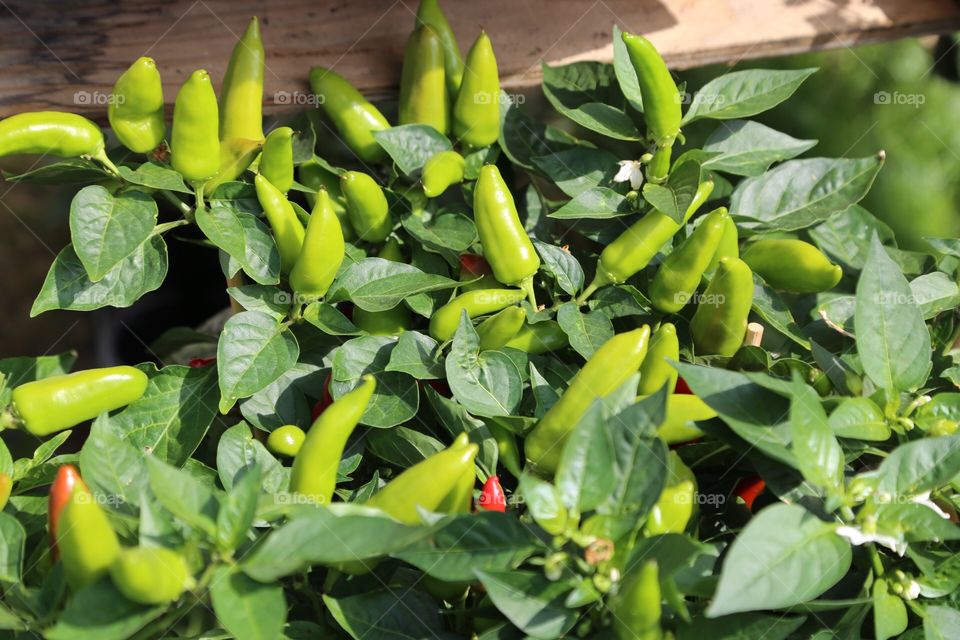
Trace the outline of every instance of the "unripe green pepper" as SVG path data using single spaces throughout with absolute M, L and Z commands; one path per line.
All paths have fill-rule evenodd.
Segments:
M 676 313 L 686 305 L 696 291 L 712 257 L 716 252 L 724 232 L 725 223 L 729 218 L 725 208 L 721 207 L 705 216 L 700 225 L 676 248 L 663 261 L 654 277 L 649 290 L 649 297 L 654 307 L 665 313 Z
M 252 17 L 244 34 L 234 48 L 221 86 L 220 101 L 222 116 L 219 125 L 219 136 L 221 140 L 240 139 L 259 141 L 263 139 L 262 116 L 263 89 L 265 69 L 265 52 L 261 37 L 258 18 Z
M 0 157 L 15 155 L 49 155 L 66 158 L 87 156 L 96 157 L 104 153 L 104 138 L 100 129 L 96 124 L 81 116 L 70 113 L 43 111 L 16 114 L 0 121 Z
M 413 31 L 408 40 L 405 52 L 400 85 L 399 102 L 399 124 L 422 124 L 430 126 L 446 136 L 450 129 L 449 116 L 450 108 L 445 78 L 443 44 L 433 28 L 425 25 Z
M 323 189 L 317 193 L 317 199 L 306 228 L 301 249 L 294 265 L 290 271 L 289 282 L 293 291 L 307 300 L 314 300 L 322 297 L 326 294 L 340 267 L 345 255 L 345 246 L 340 224 L 333 210 L 328 193 Z
M 464 67 L 459 47 L 454 34 L 448 22 L 439 5 L 438 0 L 421 0 L 416 17 L 416 26 L 428 25 L 432 28 L 442 42 L 444 51 L 445 80 L 450 97 L 455 98 L 459 91 L 464 71 Z
M 127 366 L 118 366 L 81 371 L 70 374 L 54 376 L 26 383 L 15 388 L 12 393 L 12 405 L 24 429 L 35 436 L 46 436 L 95 418 L 102 413 L 120 408 L 140 398 L 148 386 L 148 377 L 141 370 Z
M 106 514 L 82 480 L 77 480 L 59 520 L 57 544 L 64 567 L 68 584 L 75 591 L 87 586 L 106 574 L 113 562 L 120 553 L 120 544 Z
M 280 191 L 286 194 L 292 186 L 294 177 L 293 150 L 293 129 L 289 127 L 280 127 L 273 130 L 268 134 L 264 143 L 259 165 L 259 173 L 263 175 Z
M 600 256 L 594 280 L 587 291 L 591 292 L 605 285 L 622 283 L 647 266 L 666 242 L 670 240 L 693 215 L 706 200 L 712 192 L 714 185 L 713 181 L 705 181 L 700 184 L 693 200 L 685 213 L 682 223 L 679 223 L 660 211 L 652 210 L 632 225 L 604 249 Z
M 340 460 L 348 439 L 366 410 L 376 386 L 374 376 L 366 375 L 358 387 L 337 400 L 323 411 L 310 428 L 300 450 L 295 457 L 291 472 L 290 491 L 303 495 L 320 504 L 329 504 L 333 497 Z
M 350 223 L 346 207 L 346 202 L 341 189 L 340 177 L 324 167 L 314 158 L 297 167 L 299 183 L 316 191 L 325 188 L 330 196 L 331 205 L 337 217 L 340 221 L 342 231 L 345 241 L 354 241 L 356 235 Z M 307 192 L 304 195 L 311 208 L 316 205 L 316 194 Z
M 458 152 L 451 150 L 436 153 L 428 159 L 423 168 L 422 174 L 423 192 L 429 198 L 439 197 L 451 185 L 460 183 L 464 180 L 465 160 Z
M 164 101 L 161 77 L 153 58 L 142 57 L 137 60 L 119 77 L 114 85 L 111 100 L 108 106 L 108 118 L 111 126 L 118 139 L 125 147 L 137 153 L 146 153 L 153 150 L 163 141 L 166 131 L 164 116 Z
M 348 171 L 341 178 L 341 188 L 346 200 L 347 209 L 351 224 L 359 239 L 367 242 L 378 243 L 384 241 L 389 235 L 394 225 L 389 214 L 389 206 L 384 193 L 382 189 L 370 175 L 356 171 Z
M 193 588 L 195 583 L 184 557 L 175 551 L 160 547 L 137 547 L 123 550 L 115 559 L 110 567 L 110 575 L 115 586 L 130 601 L 146 605 L 161 605 L 176 601 L 185 590 Z
M 721 258 L 726 257 L 738 258 L 740 256 L 739 251 L 739 236 L 736 224 L 728 214 L 724 222 L 724 231 L 717 248 L 712 257 L 706 271 L 707 275 L 712 277 Z
M 748 316 L 752 305 L 754 286 L 752 273 L 748 265 L 740 259 L 727 257 L 720 260 L 715 274 L 698 304 L 697 309 L 691 321 L 691 332 L 698 355 L 715 355 L 732 356 L 742 345 L 746 332 Z
M 678 372 L 668 361 L 679 361 L 679 344 L 675 326 L 671 323 L 665 322 L 654 332 L 650 342 L 648 352 L 640 368 L 641 377 L 638 387 L 638 395 L 651 395 L 666 385 L 668 394 L 673 392 L 678 376 Z
M 773 288 L 793 293 L 818 293 L 832 289 L 842 278 L 842 267 L 834 264 L 814 245 L 795 239 L 761 239 L 749 244 L 743 254 L 742 259 L 748 266 Z
M 243 174 L 256 158 L 262 147 L 262 141 L 236 138 L 220 141 L 220 162 L 219 169 L 216 175 L 205 183 L 203 192 L 211 194 L 222 184 L 235 180 Z
M 498 459 L 501 465 L 505 468 L 516 478 L 520 478 L 522 471 L 522 462 L 520 456 L 515 433 L 493 422 L 488 422 L 487 425 L 497 444 L 498 450 Z
M 390 336 L 396 336 L 409 329 L 411 324 L 411 313 L 408 307 L 402 302 L 395 307 L 382 311 L 367 311 L 359 307 L 354 307 L 352 318 L 354 324 L 371 335 Z M 396 238 L 391 238 L 385 243 L 378 256 L 379 258 L 396 262 L 405 262 L 399 243 Z
M 474 460 L 478 451 L 478 446 L 470 442 L 466 433 L 462 433 L 449 448 L 439 452 L 405 470 L 366 502 L 367 506 L 379 508 L 400 522 L 411 525 L 420 523 L 420 517 L 417 511 L 418 507 L 431 511 L 437 511 L 439 507 L 450 494 L 455 492 L 463 486 L 465 472 L 473 473 Z
M 171 163 L 174 169 L 180 173 L 191 183 L 204 182 L 217 175 L 220 167 L 220 142 L 217 134 L 219 117 L 217 99 L 209 74 L 204 70 L 196 70 L 180 89 L 175 102 L 171 142 Z
M 255 178 L 255 186 L 258 199 L 273 232 L 275 241 L 281 258 L 281 272 L 288 273 L 294 268 L 304 243 L 305 231 L 291 204 L 284 195 L 263 176 L 258 174 Z
M 321 67 L 315 67 L 310 70 L 309 81 L 312 89 L 321 99 L 321 107 L 327 116 L 331 120 L 346 144 L 361 160 L 367 163 L 378 162 L 386 157 L 386 153 L 373 136 L 374 132 L 387 130 L 391 127 L 381 112 L 368 101 L 346 80 L 331 70 Z
M 649 513 L 645 527 L 645 535 L 651 536 L 669 533 L 683 533 L 694 512 L 697 484 L 693 472 L 680 458 L 676 451 L 669 451 L 666 483 L 657 501 Z
M 473 206 L 475 222 L 486 260 L 490 265 L 497 281 L 509 285 L 519 285 L 532 294 L 532 279 L 540 267 L 540 259 L 520 221 L 513 197 L 495 165 L 487 165 L 482 168 L 474 190 Z
M 554 474 L 559 464 L 566 440 L 579 421 L 594 401 L 611 393 L 627 381 L 629 377 L 637 372 L 647 352 L 650 330 L 647 325 L 640 328 L 614 336 L 601 345 L 572 380 L 566 391 L 535 426 L 525 439 L 525 451 L 528 463 L 541 474 Z
M 518 332 L 525 322 L 526 314 L 520 306 L 511 306 L 486 319 L 476 328 L 480 341 L 480 350 L 495 350 L 504 347 Z
M 623 577 L 617 593 L 608 603 L 609 610 L 613 615 L 613 627 L 616 637 L 620 640 L 659 640 L 664 636 L 660 627 L 661 611 L 661 592 L 658 567 L 656 560 L 649 560 L 639 567 L 631 568 Z
M 708 420 L 716 417 L 717 413 L 713 409 L 697 396 L 690 394 L 672 394 L 667 397 L 665 421 L 657 428 L 657 435 L 668 444 L 677 444 L 687 442 L 701 437 L 703 433 L 695 423 Z
M 304 431 L 297 426 L 292 425 L 284 425 L 272 431 L 267 438 L 267 448 L 273 453 L 288 457 L 295 457 L 301 448 L 306 437 Z
M 431 318 L 429 332 L 431 336 L 438 340 L 443 341 L 451 339 L 459 326 L 462 312 L 466 311 L 470 318 L 482 316 L 497 312 L 509 306 L 515 305 L 522 301 L 526 296 L 522 290 L 516 289 L 483 289 L 468 292 L 461 294 L 435 312 Z
M 548 320 L 531 324 L 524 324 L 517 333 L 504 346 L 522 351 L 531 354 L 541 354 L 564 348 L 568 343 L 568 336 L 556 321 Z
M 500 124 L 500 88 L 498 68 L 491 41 L 485 32 L 482 31 L 467 54 L 462 81 L 453 108 L 453 134 L 456 139 L 470 146 L 480 148 L 490 146 L 498 139 Z

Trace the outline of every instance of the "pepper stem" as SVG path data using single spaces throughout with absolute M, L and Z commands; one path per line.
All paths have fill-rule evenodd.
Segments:
M 104 149 L 101 148 L 97 153 L 91 155 L 90 157 L 104 166 L 112 174 L 119 178 L 121 177 L 118 167 L 109 159 Z
M 599 287 L 596 277 L 593 282 L 584 289 L 580 296 L 576 298 L 576 303 L 578 307 L 583 305 L 589 298 Z
M 531 276 L 521 281 L 519 286 L 526 292 L 528 301 L 529 301 L 535 311 L 538 310 L 538 305 L 533 284 L 533 277 Z
M 8 408 L 0 412 L 0 431 L 17 427 L 19 422 L 8 406 Z
M 658 146 L 648 167 L 647 178 L 650 182 L 657 184 L 663 183 L 667 178 L 669 171 L 672 150 L 672 146 Z

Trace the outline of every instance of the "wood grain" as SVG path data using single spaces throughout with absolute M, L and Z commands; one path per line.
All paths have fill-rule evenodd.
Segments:
M 2 116 L 26 110 L 63 109 L 85 113 L 102 121 L 112 83 L 128 64 L 141 55 L 154 56 L 163 72 L 167 101 L 172 103 L 177 88 L 195 67 L 207 68 L 219 82 L 232 49 L 250 15 L 260 15 L 268 57 L 265 99 L 270 110 L 289 110 L 310 100 L 306 80 L 309 66 L 320 65 L 336 68 L 370 96 L 381 97 L 395 92 L 404 42 L 413 24 L 417 0 L 151 0 L 67 2 L 63 1 L 7 0 L 0 9 L 0 110 Z M 528 87 L 540 81 L 540 61 L 556 64 L 585 59 L 611 61 L 611 25 L 648 35 L 675 69 L 954 30 L 960 27 L 960 3 L 942 0 L 448 0 L 443 4 L 465 52 L 481 27 L 490 32 L 498 57 L 505 89 Z

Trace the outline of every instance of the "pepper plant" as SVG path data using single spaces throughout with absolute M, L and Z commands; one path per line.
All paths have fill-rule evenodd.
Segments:
M 174 327 L 153 345 L 155 361 L 71 374 L 73 354 L 1 359 L 4 439 L 0 451 L 0 625 L 10 637 L 87 638 L 730 638 L 949 638 L 960 628 L 960 493 L 959 241 L 930 237 L 928 252 L 903 252 L 888 228 L 859 205 L 885 161 L 882 151 L 865 158 L 800 157 L 815 146 L 749 119 L 785 101 L 814 71 L 734 70 L 700 87 L 679 87 L 648 40 L 613 29 L 614 62 L 543 66 L 543 92 L 567 126 L 546 126 L 499 88 L 494 35 L 479 34 L 464 60 L 436 0 L 424 0 L 405 54 L 398 111 L 369 103 L 347 80 L 351 70 L 304 70 L 320 107 L 262 126 L 264 52 L 255 18 L 234 52 L 218 98 L 209 73 L 194 71 L 178 94 L 171 131 L 166 130 L 158 64 L 141 57 L 116 83 L 109 138 L 94 123 L 73 114 L 25 113 L 0 121 L 0 155 L 37 154 L 61 157 L 8 180 L 79 185 L 70 208 L 71 243 L 56 257 L 31 313 L 130 306 L 163 284 L 169 242 L 200 240 L 220 257 L 225 312 L 202 328 Z M 74 427 L 87 435 L 78 453 L 61 448 Z

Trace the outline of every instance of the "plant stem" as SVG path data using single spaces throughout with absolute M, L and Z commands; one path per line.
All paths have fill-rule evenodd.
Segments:
M 159 190 L 159 191 L 162 196 L 176 207 L 183 215 L 189 219 L 192 211 L 191 207 L 170 191 L 165 189 Z
M 118 168 L 108 157 L 104 149 L 101 149 L 100 151 L 90 157 L 101 164 L 111 173 L 115 176 L 122 179 Z
M 538 310 L 538 305 L 535 294 L 532 275 L 531 277 L 525 278 L 520 284 L 520 288 L 526 292 L 528 300 L 533 307 L 535 311 Z
M 591 295 L 596 292 L 599 286 L 595 278 L 594 281 L 584 289 L 580 296 L 576 298 L 576 303 L 578 307 L 584 305 Z

